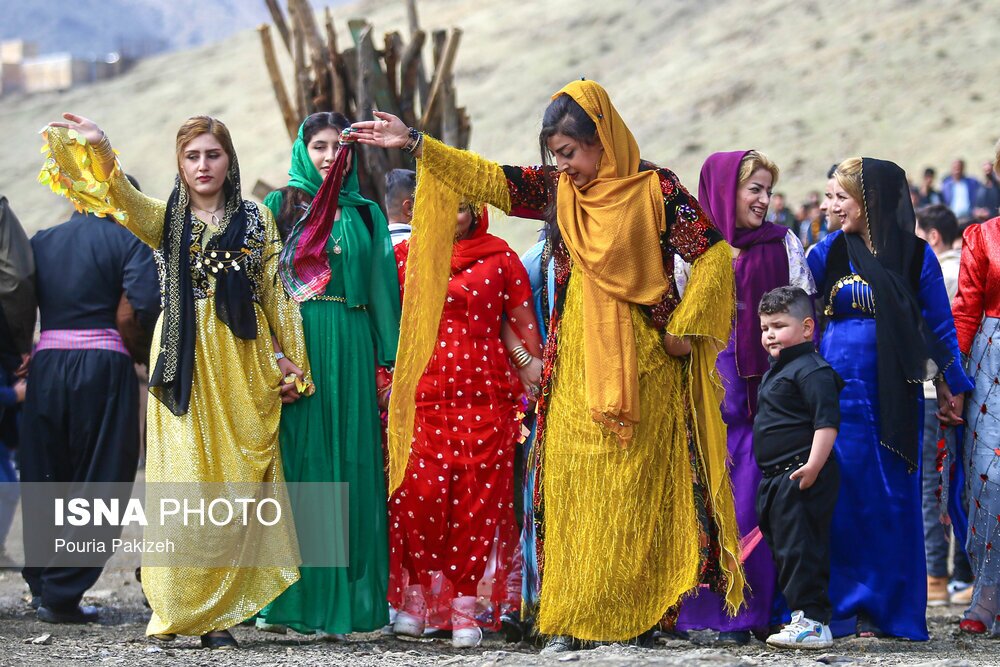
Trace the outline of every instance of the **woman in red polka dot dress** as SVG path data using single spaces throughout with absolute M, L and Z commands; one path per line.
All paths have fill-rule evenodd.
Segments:
M 520 433 L 522 391 L 536 392 L 541 368 L 539 337 L 528 276 L 519 259 L 504 240 L 489 234 L 486 213 L 464 205 L 459 212 L 449 282 L 434 352 L 417 387 L 414 436 L 405 478 L 390 500 L 390 602 L 398 611 L 393 630 L 398 634 L 421 636 L 426 626 L 452 630 L 454 646 L 471 648 L 481 641 L 481 627 L 498 629 L 502 605 L 519 602 L 519 589 L 510 601 L 505 581 L 515 564 L 518 532 L 514 511 L 514 456 Z M 523 343 L 508 352 L 500 335 L 504 319 Z M 404 285 L 408 246 L 407 242 L 397 246 L 400 285 Z

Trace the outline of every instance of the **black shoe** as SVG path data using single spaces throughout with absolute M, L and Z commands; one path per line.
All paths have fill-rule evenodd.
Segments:
M 41 596 L 31 595 L 30 605 L 33 610 L 37 610 L 41 605 Z
M 516 644 L 521 642 L 524 636 L 524 629 L 520 620 L 518 612 L 508 614 L 501 615 L 501 631 L 505 638 L 506 642 Z
M 60 624 L 84 624 L 97 622 L 99 618 L 99 613 L 97 608 L 92 606 L 78 606 L 73 609 L 65 611 L 58 611 L 42 605 L 37 608 L 36 616 L 39 620 L 47 623 Z
M 200 637 L 202 647 L 215 650 L 234 649 L 239 647 L 237 642 L 233 636 L 227 631 L 222 631 L 205 634 Z
M 750 643 L 752 636 L 751 631 L 727 631 L 719 633 L 714 643 L 717 646 L 744 646 Z

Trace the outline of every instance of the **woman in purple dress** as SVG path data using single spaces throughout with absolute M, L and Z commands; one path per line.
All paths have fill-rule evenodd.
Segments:
M 761 378 L 768 369 L 767 354 L 760 344 L 760 321 L 756 308 L 764 292 L 784 285 L 799 286 L 812 296 L 816 290 L 800 240 L 791 229 L 765 221 L 772 190 L 780 174 L 777 166 L 762 153 L 753 150 L 713 153 L 701 169 L 698 201 L 734 250 L 734 265 L 737 306 L 732 336 L 727 349 L 718 356 L 717 367 L 726 391 L 721 414 L 727 425 L 730 469 L 748 587 L 746 606 L 734 617 L 727 616 L 720 597 L 704 589 L 681 606 L 677 630 L 711 629 L 720 631 L 718 643 L 744 644 L 750 641 L 752 631 L 767 633 L 776 586 L 776 574 L 771 554 L 761 537 L 754 503 L 761 476 L 752 453 L 752 428 L 757 409 L 757 392 Z M 679 289 L 683 289 L 688 267 L 679 261 L 674 264 Z

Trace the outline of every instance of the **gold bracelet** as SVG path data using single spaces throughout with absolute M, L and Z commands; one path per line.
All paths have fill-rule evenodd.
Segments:
M 101 139 L 93 148 L 95 156 L 102 161 L 112 161 L 114 158 L 114 152 L 106 133 L 103 133 Z

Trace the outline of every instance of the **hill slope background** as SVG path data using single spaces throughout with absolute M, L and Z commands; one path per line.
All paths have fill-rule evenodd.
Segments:
M 996 86 L 993 35 L 1000 34 L 1000 14 L 989 0 L 942 4 L 937 0 L 846 0 L 831 4 L 816 0 L 681 0 L 657 2 L 558 0 L 534 3 L 440 0 L 420 0 L 420 19 L 425 28 L 458 26 L 464 30 L 456 71 L 459 104 L 468 106 L 473 119 L 472 149 L 505 163 L 537 163 L 539 120 L 550 95 L 571 79 L 583 76 L 603 83 L 639 142 L 644 157 L 675 170 L 694 193 L 701 163 L 711 151 L 756 148 L 769 154 L 783 170 L 778 187 L 795 204 L 811 189 L 821 189 L 828 165 L 850 155 L 862 154 L 896 160 L 914 177 L 927 164 L 945 171 L 952 157 L 965 156 L 975 176 L 1000 133 L 1000 87 Z M 188 116 L 203 112 L 223 118 L 233 132 L 247 190 L 259 177 L 278 186 L 285 182 L 290 147 L 265 71 L 256 33 L 252 29 L 217 44 L 144 60 L 123 78 L 60 94 L 4 99 L 0 104 L 5 149 L 0 155 L 0 187 L 26 226 L 35 230 L 64 220 L 67 204 L 34 182 L 40 163 L 38 129 L 67 109 L 94 118 L 106 128 L 128 171 L 136 175 L 150 195 L 166 197 L 176 172 L 173 142 L 177 127 Z M 343 44 L 348 42 L 346 19 L 366 15 L 380 33 L 396 28 L 406 35 L 405 7 L 400 0 L 369 1 L 333 9 Z M 536 236 L 537 223 L 515 222 L 492 226 L 522 252 Z

